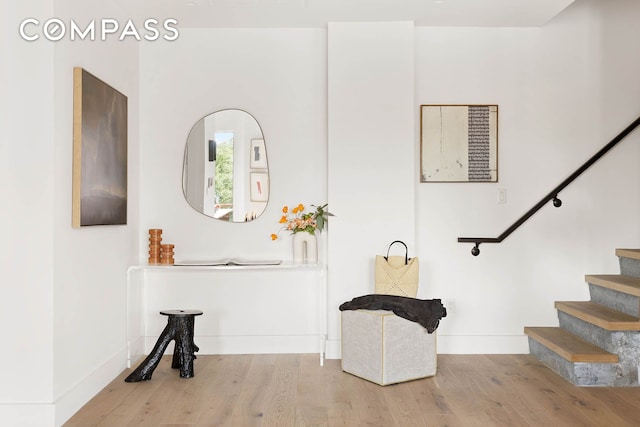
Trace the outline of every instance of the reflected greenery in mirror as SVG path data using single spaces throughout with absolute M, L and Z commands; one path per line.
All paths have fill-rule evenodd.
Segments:
M 253 220 L 265 211 L 269 196 L 269 171 L 264 136 L 256 119 L 245 111 L 234 109 L 216 111 L 204 117 L 195 124 L 188 135 L 184 153 L 182 184 L 185 197 L 190 206 L 202 214 L 221 220 L 231 222 L 244 222 Z

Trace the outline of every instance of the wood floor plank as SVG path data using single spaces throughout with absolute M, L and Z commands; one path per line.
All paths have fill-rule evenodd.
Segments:
M 184 391 L 180 394 L 175 396 L 175 401 L 173 410 L 164 416 L 163 423 L 170 425 L 182 424 L 193 426 L 202 410 L 207 407 L 208 401 L 208 397 L 215 388 L 215 381 L 210 380 L 217 377 L 221 369 L 221 364 L 219 358 L 214 357 L 208 358 L 199 358 L 194 362 L 194 368 L 195 376 L 188 379 L 173 378 L 172 381 L 179 382 L 183 382 L 185 386 Z M 174 371 L 177 377 L 178 373 Z
M 357 425 L 359 420 L 355 411 L 356 406 L 354 402 L 357 399 L 355 386 L 358 382 L 363 380 L 342 371 L 340 360 L 326 360 L 323 372 L 324 393 L 324 397 L 327 407 L 329 425 Z
M 227 355 L 219 357 L 220 365 L 216 377 L 210 379 L 211 386 L 206 400 L 206 404 L 203 410 L 199 411 L 196 421 L 196 425 L 200 427 L 207 427 L 224 425 L 228 425 L 232 419 L 234 407 L 241 392 L 242 387 L 248 373 L 252 358 L 252 355 L 242 355 L 232 356 Z
M 507 397 L 501 390 L 501 383 L 489 370 L 490 362 L 481 356 L 468 357 L 461 354 L 449 361 L 448 366 L 457 382 L 455 391 L 466 405 L 462 407 L 454 406 L 454 411 L 461 419 L 465 425 L 479 420 L 490 425 L 509 425 L 528 426 L 529 424 L 520 414 L 518 410 L 519 402 L 511 396 Z M 469 401 L 474 401 L 474 406 L 469 406 Z M 460 401 L 456 401 L 455 405 L 460 405 Z
M 434 377 L 388 386 L 380 386 L 342 371 L 340 360 L 326 360 L 323 367 L 319 366 L 317 355 L 217 355 L 197 357 L 194 378 L 180 379 L 177 370 L 170 369 L 170 357 L 163 358 L 150 381 L 138 383 L 123 383 L 130 370 L 125 371 L 68 421 L 64 427 L 118 426 L 193 427 L 228 426 L 255 427 L 288 426 L 298 427 L 321 426 L 447 426 L 451 427 L 532 426 L 605 426 L 627 427 L 640 425 L 640 388 L 591 388 L 574 386 L 528 355 L 438 355 L 438 373 Z
M 323 371 L 323 367 L 319 365 L 318 360 L 314 360 L 308 357 L 300 357 L 299 362 L 299 380 L 297 385 L 296 398 L 296 405 L 295 426 L 328 426 L 328 412 L 326 402 L 324 401 L 323 394 L 325 388 L 322 379 Z
M 464 425 L 453 411 L 450 403 L 447 397 L 445 397 L 445 392 L 440 385 L 440 381 L 442 377 L 439 373 L 443 368 L 441 364 L 442 356 L 438 355 L 438 371 L 434 377 L 413 381 L 407 383 L 412 393 L 417 406 L 422 416 L 425 426 L 441 426 L 458 427 Z
M 393 421 L 393 425 L 412 426 L 422 426 L 426 425 L 426 420 L 415 396 L 411 382 L 407 382 L 384 387 L 384 389 L 380 391 L 385 399 L 385 405 L 392 417 Z M 415 383 L 424 383 L 427 379 L 412 381 Z
M 353 402 L 355 406 L 357 417 L 361 425 L 382 426 L 395 425 L 392 417 L 384 399 L 383 392 L 386 388 L 374 383 L 355 377 L 354 390 L 356 394 L 356 398 Z
M 296 412 L 295 401 L 298 379 L 298 366 L 289 362 L 291 361 L 277 356 L 272 378 L 267 388 L 267 400 L 264 409 L 264 421 L 265 425 L 293 426 Z
M 531 405 L 538 403 L 542 405 L 542 412 L 548 421 L 556 425 L 579 426 L 589 426 L 616 425 L 607 423 L 611 421 L 615 422 L 617 417 L 608 411 L 599 418 L 597 412 L 592 412 L 591 404 L 585 400 L 584 389 L 573 385 L 530 356 L 526 356 L 530 361 L 517 367 L 519 374 L 517 378 L 521 381 L 518 385 L 522 389 L 526 390 Z
M 179 377 L 178 371 L 171 368 L 171 358 L 166 358 L 158 367 L 159 372 L 154 372 L 152 380 L 143 382 L 141 387 L 137 390 L 143 390 L 143 386 L 151 386 L 153 379 L 161 383 L 159 387 L 156 387 L 146 400 L 137 410 L 124 426 L 156 427 L 166 419 L 168 414 L 172 413 L 175 405 L 175 396 L 181 395 L 185 390 L 187 386 L 186 381 L 171 381 L 170 377 Z
M 275 359 L 275 355 L 271 356 L 256 355 L 252 357 L 248 372 L 243 383 L 237 400 L 233 409 L 231 420 L 232 425 L 238 425 L 250 427 L 262 425 L 263 419 L 268 397 L 268 388 L 271 383 L 274 373 Z

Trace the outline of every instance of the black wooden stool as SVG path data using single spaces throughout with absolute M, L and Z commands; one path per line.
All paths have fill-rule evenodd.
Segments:
M 172 362 L 172 368 L 180 370 L 180 378 L 190 378 L 194 376 L 193 362 L 196 357 L 194 353 L 199 350 L 194 341 L 194 325 L 195 317 L 204 313 L 199 310 L 166 310 L 159 313 L 168 316 L 168 323 L 151 352 L 143 362 L 125 379 L 125 382 L 137 382 L 151 379 L 153 372 L 158 365 L 170 341 L 175 340 L 175 345 Z

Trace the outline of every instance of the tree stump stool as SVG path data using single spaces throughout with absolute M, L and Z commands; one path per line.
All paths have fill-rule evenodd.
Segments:
M 125 382 L 136 382 L 150 380 L 155 369 L 158 365 L 169 343 L 175 339 L 175 345 L 172 362 L 172 369 L 180 369 L 180 378 L 190 378 L 194 376 L 193 362 L 196 358 L 194 353 L 200 349 L 194 344 L 194 329 L 195 317 L 204 313 L 199 310 L 166 310 L 159 313 L 168 316 L 168 322 L 150 354 L 145 359 L 125 380 Z

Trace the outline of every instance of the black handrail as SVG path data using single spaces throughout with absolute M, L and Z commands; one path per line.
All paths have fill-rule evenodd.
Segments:
M 525 222 L 547 203 L 552 200 L 555 207 L 561 207 L 562 201 L 557 197 L 558 193 L 566 187 L 623 139 L 640 125 L 640 116 L 594 155 L 560 184 L 555 188 L 501 234 L 496 238 L 481 238 L 459 237 L 457 242 L 466 243 L 476 243 L 471 251 L 472 255 L 476 256 L 480 254 L 479 245 L 482 243 L 500 243 Z

